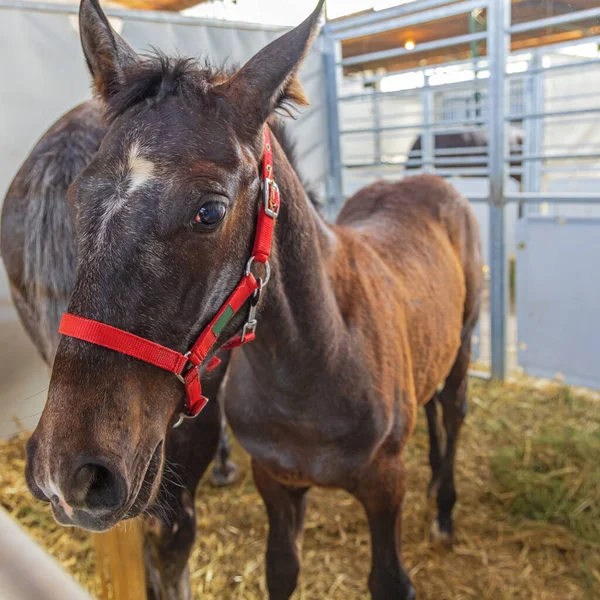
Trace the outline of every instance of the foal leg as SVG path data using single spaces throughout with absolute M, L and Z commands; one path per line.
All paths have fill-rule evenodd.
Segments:
M 148 600 L 191 600 L 192 596 L 189 582 L 188 559 L 196 538 L 196 522 L 194 498 L 197 485 L 216 453 L 221 430 L 221 418 L 219 403 L 215 401 L 209 403 L 198 417 L 192 421 L 187 420 L 167 438 L 166 458 L 167 464 L 157 499 L 148 512 L 144 548 Z
M 429 498 L 434 498 L 439 487 L 439 480 L 442 462 L 443 440 L 438 416 L 439 412 L 439 400 L 436 393 L 425 406 L 425 410 L 427 419 L 429 438 L 429 459 L 432 475 L 427 494 Z
M 451 542 L 453 532 L 452 517 L 452 510 L 456 501 L 456 495 L 454 477 L 454 461 L 459 433 L 466 414 L 467 404 L 467 373 L 470 360 L 471 342 L 470 334 L 465 336 L 452 369 L 439 396 L 443 411 L 443 422 L 446 435 L 446 445 L 439 473 L 439 481 L 437 491 L 438 515 L 437 522 L 432 531 L 432 536 L 442 540 L 447 540 Z
M 223 412 L 221 426 L 221 435 L 218 449 L 211 475 L 213 485 L 216 487 L 225 487 L 233 483 L 238 479 L 239 471 L 237 464 L 230 459 L 231 451 L 231 447 L 230 438 L 227 429 L 227 421 Z
M 266 556 L 266 577 L 270 600 L 288 600 L 296 588 L 300 567 L 298 543 L 302 531 L 306 505 L 306 493 L 309 488 L 295 488 L 284 486 L 271 477 L 257 462 L 253 460 L 252 465 L 255 484 L 264 501 L 269 521 L 269 531 Z
M 408 575 L 402 563 L 401 547 L 402 541 L 402 507 L 405 491 L 405 472 L 402 460 L 396 455 L 387 455 L 376 460 L 361 477 L 356 488 L 349 490 L 364 506 L 370 527 L 372 550 L 372 566 L 369 578 L 369 589 L 373 600 L 411 600 L 415 598 L 415 592 Z

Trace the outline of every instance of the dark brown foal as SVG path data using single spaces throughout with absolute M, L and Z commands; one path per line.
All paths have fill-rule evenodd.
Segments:
M 235 436 L 252 457 L 254 476 L 268 514 L 267 581 L 271 600 L 287 600 L 295 590 L 300 566 L 298 549 L 308 489 L 312 486 L 343 488 L 363 504 L 371 531 L 373 552 L 369 586 L 373 600 L 412 599 L 415 593 L 402 563 L 401 523 L 406 484 L 402 453 L 414 427 L 417 410 L 431 400 L 439 384 L 446 382 L 438 400 L 443 409 L 447 440 L 444 452 L 434 443 L 431 453 L 438 499 L 440 530 L 449 535 L 454 501 L 453 464 L 458 432 L 463 417 L 470 334 L 477 316 L 482 280 L 479 231 L 468 201 L 440 177 L 422 176 L 369 186 L 346 202 L 335 225 L 326 225 L 312 204 L 274 129 L 274 111 L 307 102 L 295 75 L 317 31 L 322 2 L 307 20 L 262 50 L 233 75 L 208 69 L 188 60 L 138 56 L 112 29 L 96 0 L 83 0 L 80 15 L 81 40 L 96 90 L 105 107 L 109 129 L 97 154 L 70 187 L 76 218 L 78 268 L 68 312 L 106 331 L 110 327 L 153 343 L 182 360 L 203 331 L 214 344 L 185 375 L 209 390 L 214 375 L 208 367 L 226 342 L 259 319 L 256 340 L 233 353 L 225 386 L 225 411 Z M 146 509 L 159 492 L 165 461 L 165 437 L 184 406 L 184 388 L 172 372 L 131 356 L 126 350 L 109 350 L 90 337 L 66 337 L 59 342 L 46 407 L 32 440 L 28 464 L 29 487 L 39 498 L 52 500 L 54 513 L 61 522 L 103 530 Z M 226 301 L 251 272 L 263 281 L 256 316 L 248 305 L 229 306 Z M 277 217 L 270 202 L 273 183 L 261 175 L 268 165 L 282 193 Z M 268 208 L 274 233 L 255 242 L 257 219 L 264 225 Z M 74 428 L 69 436 L 61 428 L 67 417 Z M 258 263 L 268 255 L 270 269 Z M 265 238 L 273 242 L 269 252 L 264 249 Z M 265 125 L 274 133 L 269 144 Z
M 95 101 L 89 101 L 78 106 L 59 119 L 40 139 L 16 175 L 6 194 L 2 215 L 2 255 L 9 278 L 12 297 L 23 325 L 47 365 L 52 366 L 59 339 L 58 328 L 61 314 L 66 308 L 75 278 L 75 237 L 68 208 L 67 191 L 70 184 L 95 154 L 106 132 L 100 104 Z M 237 471 L 235 464 L 229 460 L 229 445 L 225 436 L 225 426 L 219 404 L 215 401 L 196 421 L 187 421 L 178 429 L 173 429 L 166 441 L 166 462 L 169 466 L 168 473 L 163 478 L 157 498 L 148 510 L 145 542 L 148 600 L 187 600 L 190 596 L 187 562 L 195 539 L 195 517 L 193 499 L 197 485 L 219 448 L 213 471 L 213 480 L 217 486 L 231 483 Z M 228 355 L 223 352 L 223 363 L 207 386 L 207 394 L 216 399 L 227 364 Z

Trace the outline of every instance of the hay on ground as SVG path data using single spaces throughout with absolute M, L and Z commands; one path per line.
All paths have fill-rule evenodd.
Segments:
M 459 498 L 455 512 L 455 543 L 452 551 L 432 546 L 427 536 L 431 513 L 424 496 L 429 477 L 425 420 L 423 414 L 406 453 L 409 482 L 404 514 L 404 561 L 421 599 L 443 599 L 561 600 L 597 597 L 600 586 L 600 541 L 599 537 L 600 485 L 600 400 L 593 394 L 579 394 L 563 386 L 526 380 L 501 385 L 472 381 L 470 393 L 470 411 L 462 431 L 455 471 Z M 208 600 L 256 600 L 266 598 L 263 559 L 267 524 L 262 504 L 253 486 L 247 458 L 236 445 L 234 455 L 241 467 L 242 478 L 232 487 L 219 491 L 203 481 L 197 495 L 198 539 L 190 562 L 193 597 Z M 369 536 L 363 511 L 354 499 L 341 491 L 311 490 L 303 546 L 303 569 L 296 600 L 349 600 L 365 598 L 370 559 Z M 93 594 L 100 594 L 94 556 L 87 533 L 57 526 L 46 507 L 29 496 L 23 476 L 25 437 L 0 444 L 0 503 Z

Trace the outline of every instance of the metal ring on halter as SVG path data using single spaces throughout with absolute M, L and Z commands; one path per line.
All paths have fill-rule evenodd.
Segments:
M 177 428 L 187 419 L 194 419 L 196 415 L 192 416 L 182 412 L 180 412 L 177 420 L 172 427 L 173 428 Z
M 260 288 L 266 286 L 269 281 L 271 272 L 270 265 L 268 260 L 263 263 L 266 271 L 264 280 L 260 279 L 261 283 Z M 245 273 L 246 276 L 250 275 L 252 265 L 255 260 L 255 256 L 251 256 L 246 266 Z
M 186 383 L 185 378 L 184 380 L 183 374 L 175 373 L 174 373 L 181 383 L 185 385 Z M 191 353 L 191 351 L 189 351 L 184 354 L 185 359 L 189 357 Z M 193 368 L 193 365 L 188 359 L 188 362 L 186 366 L 190 364 Z

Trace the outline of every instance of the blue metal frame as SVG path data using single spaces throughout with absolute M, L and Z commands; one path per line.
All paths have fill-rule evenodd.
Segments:
M 329 161 L 330 171 L 328 183 L 328 206 L 332 209 L 339 209 L 343 202 L 341 150 L 341 138 L 339 122 L 339 115 L 337 81 L 337 56 L 339 52 L 339 43 L 327 34 L 326 27 L 323 38 L 324 44 L 323 58 L 324 62 L 328 124 Z
M 505 249 L 504 205 L 505 201 L 506 165 L 503 158 L 507 155 L 507 145 L 505 111 L 506 82 L 505 74 L 510 45 L 510 32 L 511 5 L 510 0 L 494 0 L 488 7 L 488 58 L 490 62 L 490 81 L 489 104 L 490 123 L 489 127 L 490 235 L 490 272 L 491 276 L 490 299 L 491 329 L 491 372 L 493 378 L 504 379 L 507 371 L 506 350 L 506 305 L 507 290 L 506 281 L 507 275 Z

